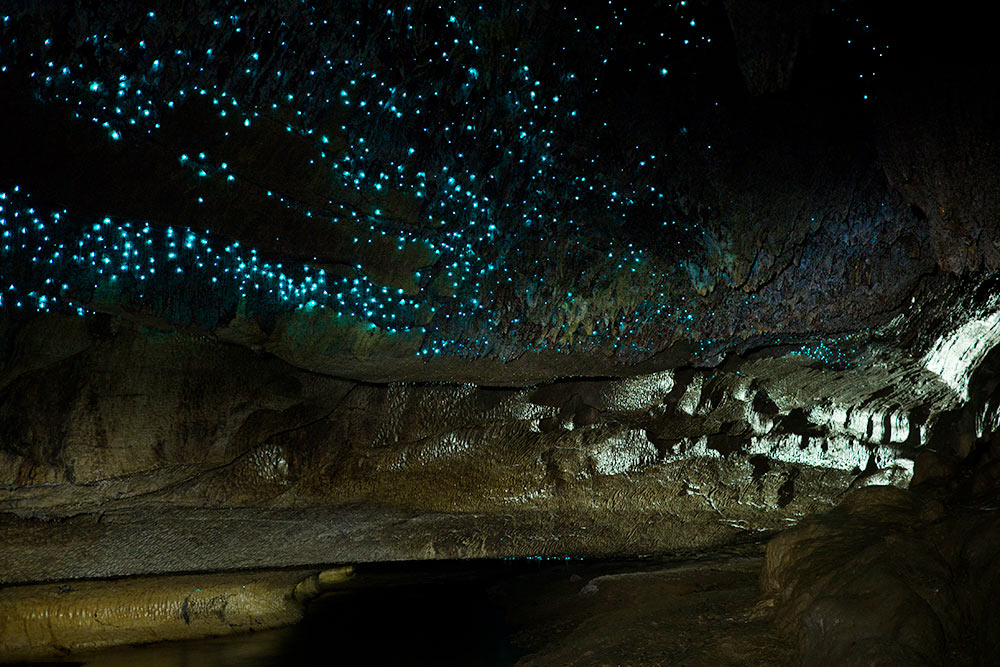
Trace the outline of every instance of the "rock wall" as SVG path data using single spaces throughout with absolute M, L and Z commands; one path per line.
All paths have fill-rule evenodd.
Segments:
M 993 318 L 989 286 L 978 289 L 985 296 L 943 305 L 936 297 L 949 288 L 964 294 L 968 286 L 933 285 L 907 315 L 872 333 L 864 358 L 847 367 L 820 364 L 799 349 L 765 348 L 730 356 L 716 368 L 682 366 L 620 378 L 578 378 L 509 386 L 432 382 L 370 383 L 293 365 L 277 355 L 210 335 L 150 328 L 126 317 L 39 315 L 7 321 L 0 416 L 2 505 L 8 530 L 22 537 L 4 551 L 7 582 L 57 576 L 101 576 L 231 566 L 243 567 L 410 558 L 524 557 L 573 553 L 600 556 L 695 552 L 737 542 L 753 541 L 836 504 L 850 489 L 871 484 L 907 485 L 918 449 L 938 443 L 965 411 L 992 424 L 989 399 L 971 371 L 988 366 L 983 337 L 965 335 Z M 958 310 L 973 319 L 945 324 Z M 181 540 L 192 546 L 179 552 L 173 546 Z M 211 548 L 225 542 L 227 555 Z M 36 549 L 45 557 L 22 558 Z

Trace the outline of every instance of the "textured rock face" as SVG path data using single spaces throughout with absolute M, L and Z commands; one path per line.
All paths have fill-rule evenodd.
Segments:
M 526 388 L 493 388 L 470 385 L 364 384 L 303 371 L 274 358 L 198 336 L 143 331 L 120 322 L 99 322 L 51 317 L 29 322 L 12 339 L 40 344 L 42 329 L 84 342 L 75 354 L 29 371 L 15 361 L 4 390 L 3 413 L 5 511 L 35 521 L 85 512 L 104 517 L 116 540 L 132 517 L 197 508 L 314 509 L 317 523 L 331 522 L 352 544 L 330 549 L 322 535 L 297 537 L 297 548 L 319 560 L 377 560 L 385 558 L 517 556 L 570 553 L 605 555 L 699 549 L 749 538 L 828 505 L 861 476 L 872 456 L 860 441 L 843 436 L 784 432 L 769 436 L 789 406 L 777 407 L 764 388 L 753 389 L 736 375 L 668 371 L 618 380 L 570 380 Z M 55 572 L 119 573 L 105 558 L 85 565 L 51 554 L 44 562 L 10 559 L 3 570 L 12 580 L 39 577 Z M 384 552 L 397 535 L 380 516 L 431 516 L 442 535 L 405 540 Z M 169 530 L 142 548 L 144 571 L 194 566 L 167 560 Z M 909 475 L 891 446 L 878 456 L 878 469 L 903 482 Z M 249 550 L 257 565 L 280 565 L 288 555 L 268 554 L 247 535 L 238 550 Z M 448 537 L 469 530 L 469 517 L 482 517 L 472 535 Z
M 896 490 L 875 487 L 855 493 L 832 513 L 807 520 L 770 542 L 762 582 L 763 591 L 778 601 L 777 626 L 798 642 L 799 653 L 804 662 L 831 664 L 944 664 L 959 655 L 975 664 L 989 664 L 998 653 L 992 626 L 996 622 L 997 568 L 997 515 L 994 507 L 948 508 L 939 500 L 922 498 Z
M 801 659 L 807 663 L 848 665 L 859 664 L 991 664 L 999 653 L 994 632 L 1000 571 L 997 566 L 1000 549 L 996 500 L 1000 479 L 1000 442 L 994 434 L 971 444 L 953 436 L 926 450 L 918 458 L 911 490 L 876 486 L 851 492 L 834 510 L 807 519 L 770 541 L 761 578 L 762 592 L 775 604 L 777 628 L 797 643 Z M 991 392 L 995 381 L 988 362 L 975 379 L 972 395 Z
M 937 340 L 935 318 L 903 318 L 872 336 L 887 342 L 867 348 L 871 359 L 848 368 L 823 368 L 802 355 L 746 354 L 712 369 L 678 368 L 620 378 L 559 380 L 517 388 L 470 384 L 367 383 L 310 372 L 269 354 L 199 334 L 151 330 L 119 317 L 45 315 L 10 322 L 4 341 L 9 355 L 2 390 L 3 484 L 8 529 L 21 538 L 4 552 L 6 581 L 202 569 L 231 565 L 242 567 L 409 558 L 453 558 L 574 554 L 597 556 L 697 551 L 753 539 L 834 505 L 851 488 L 873 484 L 908 484 L 917 448 L 946 440 L 964 410 L 986 424 L 994 421 L 986 346 L 989 316 L 959 325 Z M 67 529 L 52 541 L 44 522 L 71 516 Z M 970 314 L 993 306 L 973 299 L 961 305 Z M 204 525 L 205 516 L 230 521 L 232 529 Z M 45 558 L 24 558 L 38 548 Z

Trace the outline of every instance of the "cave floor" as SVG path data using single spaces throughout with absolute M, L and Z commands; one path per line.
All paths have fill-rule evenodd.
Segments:
M 66 661 L 84 665 L 121 665 L 144 664 L 189 666 L 307 664 L 338 657 L 352 664 L 435 665 L 793 665 L 793 649 L 772 632 L 769 610 L 760 604 L 758 578 L 762 561 L 759 555 L 735 553 L 704 560 L 668 563 L 661 561 L 453 561 L 357 566 L 357 576 L 337 591 L 309 603 L 303 620 L 295 626 L 246 635 L 125 647 L 65 657 Z

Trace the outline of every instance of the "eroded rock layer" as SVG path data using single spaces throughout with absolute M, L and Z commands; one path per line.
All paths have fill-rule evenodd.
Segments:
M 681 367 L 627 377 L 555 380 L 526 387 L 436 383 L 370 384 L 305 370 L 275 356 L 201 334 L 152 330 L 117 316 L 34 316 L 7 329 L 9 356 L 2 409 L 6 524 L 23 539 L 5 550 L 7 581 L 210 568 L 229 564 L 245 567 L 382 559 L 576 554 L 596 556 L 692 551 L 753 539 L 834 505 L 850 489 L 868 484 L 908 484 L 917 450 L 952 440 L 955 424 L 973 421 L 987 431 L 995 420 L 988 350 L 995 305 L 991 297 L 969 298 L 960 305 L 975 317 L 938 338 L 932 304 L 914 304 L 924 318 L 902 316 L 871 335 L 866 359 L 848 368 L 827 368 L 801 356 L 766 350 L 731 356 L 717 368 Z M 25 559 L 50 520 L 70 521 L 45 558 Z M 196 528 L 207 516 L 234 526 Z M 136 553 L 110 556 L 118 539 Z M 214 549 L 212 533 L 227 543 L 226 557 Z M 267 533 L 294 516 L 278 538 Z M 194 534 L 191 549 L 171 546 Z M 934 295 L 963 286 L 934 285 Z

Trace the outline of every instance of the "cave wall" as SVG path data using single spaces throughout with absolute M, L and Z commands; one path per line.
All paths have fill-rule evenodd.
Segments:
M 917 450 L 950 437 L 956 414 L 968 409 L 969 382 L 991 346 L 964 334 L 961 322 L 941 323 L 953 311 L 938 300 L 951 290 L 968 314 L 993 312 L 991 283 L 961 303 L 967 284 L 931 284 L 912 312 L 871 335 L 868 363 L 836 368 L 771 349 L 750 350 L 714 368 L 679 367 L 620 378 L 556 379 L 522 386 L 429 382 L 369 383 L 304 369 L 271 353 L 200 333 L 149 328 L 121 316 L 36 315 L 6 322 L 1 396 L 5 530 L 17 538 L 5 552 L 6 581 L 25 581 L 47 576 L 95 576 L 211 568 L 422 558 L 616 556 L 652 553 L 689 553 L 757 539 L 837 504 L 851 489 L 874 484 L 907 485 Z M 973 402 L 988 409 L 990 397 L 975 389 Z

